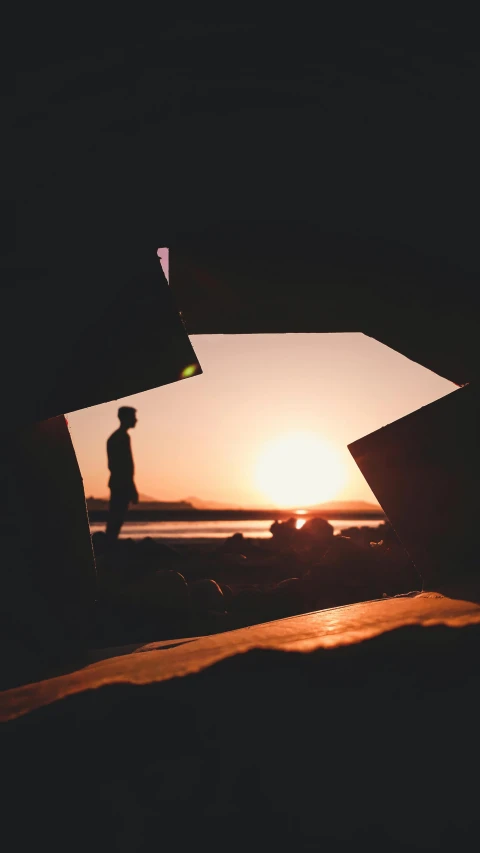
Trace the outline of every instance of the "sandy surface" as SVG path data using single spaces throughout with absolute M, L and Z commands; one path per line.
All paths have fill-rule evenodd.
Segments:
M 113 684 L 147 684 L 181 677 L 198 672 L 224 659 L 243 654 L 254 649 L 266 649 L 307 652 L 320 648 L 330 648 L 357 643 L 390 631 L 410 625 L 424 626 L 445 625 L 458 628 L 480 624 L 480 604 L 465 597 L 448 597 L 439 593 L 422 593 L 412 597 L 406 596 L 383 600 L 365 602 L 311 613 L 206 637 L 180 639 L 158 643 L 92 652 L 93 663 L 75 672 L 5 691 L 0 695 L 0 721 L 12 719 L 71 695 Z

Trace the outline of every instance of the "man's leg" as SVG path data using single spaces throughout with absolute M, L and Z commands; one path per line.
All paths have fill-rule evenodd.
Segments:
M 111 497 L 109 507 L 109 513 L 106 530 L 107 539 L 112 543 L 117 540 L 126 516 L 130 502 L 129 497 L 122 493 L 111 492 Z

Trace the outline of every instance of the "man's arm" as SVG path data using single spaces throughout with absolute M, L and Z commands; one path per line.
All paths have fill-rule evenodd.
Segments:
M 108 468 L 111 474 L 112 470 L 112 462 L 111 443 L 111 439 L 110 437 L 107 441 L 106 445 L 107 453 L 107 458 Z
M 128 443 L 128 448 L 130 467 L 131 471 L 132 485 L 132 492 L 131 501 L 134 505 L 138 503 L 138 493 L 134 481 L 134 470 L 133 455 L 131 449 L 131 442 L 130 437 L 127 433 Z

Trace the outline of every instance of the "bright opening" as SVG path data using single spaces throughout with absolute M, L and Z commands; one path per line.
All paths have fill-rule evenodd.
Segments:
M 277 507 L 288 508 L 299 506 L 307 507 L 333 499 L 339 494 L 345 485 L 348 476 L 346 468 L 336 449 L 321 437 L 312 432 L 297 432 L 273 438 L 262 450 L 259 456 L 256 469 L 256 484 L 261 493 Z

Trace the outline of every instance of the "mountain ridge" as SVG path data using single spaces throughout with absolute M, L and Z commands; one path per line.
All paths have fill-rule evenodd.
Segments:
M 151 508 L 160 508 L 208 510 L 244 510 L 247 508 L 231 503 L 205 500 L 192 496 L 176 501 L 163 501 L 139 492 L 139 505 L 147 505 Z M 301 507 L 302 510 L 308 511 L 319 510 L 357 511 L 362 512 L 381 511 L 381 505 L 361 500 L 345 500 L 343 501 L 333 501 Z M 91 496 L 87 498 L 87 506 L 92 509 L 101 504 L 106 504 L 110 500 L 106 497 L 96 498 Z M 247 510 L 258 509 L 280 509 L 277 507 L 248 507 Z M 294 508 L 286 508 L 293 512 Z

